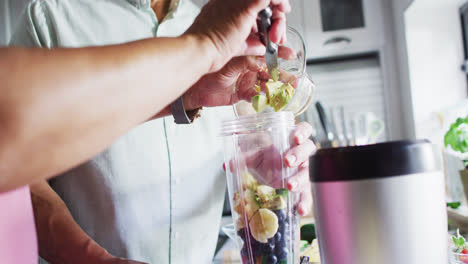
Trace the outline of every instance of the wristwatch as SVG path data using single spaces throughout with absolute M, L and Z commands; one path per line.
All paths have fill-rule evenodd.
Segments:
M 200 117 L 200 114 L 202 107 L 195 109 L 187 111 L 185 109 L 183 101 L 183 97 L 181 96 L 170 105 L 171 112 L 174 118 L 176 124 L 191 124 L 196 118 Z

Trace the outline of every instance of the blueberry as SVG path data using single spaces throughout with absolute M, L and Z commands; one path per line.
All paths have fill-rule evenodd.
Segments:
M 282 233 L 289 232 L 289 224 L 285 222 L 284 224 L 283 222 L 283 224 L 279 226 L 279 231 Z
M 246 229 L 244 228 L 242 229 L 241 229 L 237 232 L 239 237 L 243 240 L 245 241 L 246 235 Z
M 274 241 L 275 239 L 276 243 L 278 243 L 282 240 L 281 239 L 282 236 L 280 232 L 277 232 L 274 237 Z
M 285 210 L 280 210 L 282 209 L 274 211 L 277 216 L 280 223 L 284 221 L 286 218 L 286 214 Z
M 273 252 L 275 247 L 275 241 L 273 239 L 269 239 L 268 243 L 263 244 L 263 250 L 265 254 L 268 254 Z
M 251 245 L 252 253 L 254 257 L 261 256 L 264 248 L 263 247 L 264 244 L 260 243 L 255 240 L 252 240 L 250 241 Z
M 241 250 L 241 256 L 248 256 L 248 251 L 246 247 L 246 245 L 244 245 L 244 246 Z
M 274 255 L 268 255 L 266 258 L 266 263 L 272 264 L 276 264 L 277 262 L 277 257 Z
M 279 260 L 282 260 L 287 258 L 289 252 L 287 247 L 278 247 L 280 248 L 276 248 L 276 256 L 277 256 Z
M 284 238 L 284 236 L 281 240 L 276 243 L 275 248 L 277 249 L 281 248 L 286 247 L 286 242 Z
M 274 238 L 270 238 L 269 240 L 268 238 L 268 244 L 274 247 L 275 243 L 275 242 Z

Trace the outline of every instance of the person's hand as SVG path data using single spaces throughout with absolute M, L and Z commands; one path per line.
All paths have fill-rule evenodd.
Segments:
M 269 185 L 275 188 L 281 188 L 283 183 L 282 174 L 283 172 L 282 167 L 283 161 L 289 168 L 297 168 L 297 172 L 287 179 L 287 187 L 291 192 L 300 193 L 300 199 L 297 208 L 300 215 L 307 215 L 310 211 L 312 207 L 312 200 L 311 183 L 309 177 L 309 156 L 315 153 L 316 149 L 315 145 L 309 138 L 312 132 L 312 128 L 310 124 L 306 122 L 302 122 L 297 125 L 295 130 L 291 134 L 293 145 L 282 157 L 280 153 L 273 144 L 269 148 L 256 151 L 252 154 L 247 156 L 246 161 L 246 167 L 255 174 L 260 183 Z
M 60 263 L 72 263 L 103 264 L 148 264 L 148 263 L 116 257 L 111 254 L 105 249 L 96 242 L 90 238 L 88 238 L 86 244 L 83 251 L 78 251 L 78 250 L 74 252 L 75 256 L 66 256 L 69 258 L 65 261 L 57 262 Z M 48 261 L 52 264 L 56 262 Z
M 113 256 L 106 252 L 106 254 L 99 256 L 89 257 L 86 261 L 86 263 L 91 264 L 149 264 L 147 263 L 142 262 L 121 258 L 120 258 Z
M 259 184 L 265 184 L 275 188 L 283 188 L 283 163 L 292 168 L 297 168 L 297 172 L 289 177 L 286 181 L 287 188 L 291 191 L 300 195 L 299 201 L 297 205 L 297 211 L 302 215 L 307 215 L 310 211 L 312 207 L 312 200 L 311 183 L 309 177 L 309 157 L 317 150 L 314 144 L 309 138 L 312 132 L 312 128 L 310 124 L 306 122 L 302 122 L 297 125 L 295 130 L 291 134 L 292 147 L 282 155 L 281 153 L 273 143 L 270 138 L 255 135 L 251 138 L 239 141 L 239 149 L 242 153 L 237 161 L 231 161 L 229 168 L 234 174 L 237 168 L 242 170 L 247 169 L 255 178 Z M 258 146 L 257 149 L 252 149 L 252 145 Z
M 268 72 L 264 57 L 256 56 L 243 56 L 241 57 L 236 57 L 226 64 L 222 69 L 217 72 L 205 75 L 184 94 L 184 102 L 185 108 L 189 110 L 197 108 L 201 106 L 210 107 L 217 106 L 230 105 L 236 103 L 240 100 L 250 101 L 252 97 L 259 93 L 254 88 L 255 84 L 260 85 L 264 91 L 264 85 L 271 77 Z M 278 56 L 283 59 L 288 60 L 294 59 L 296 55 L 294 51 L 281 45 L 278 50 Z M 296 77 L 287 73 L 280 69 L 280 80 L 284 82 L 289 82 L 295 87 Z
M 288 189 L 293 192 L 300 192 L 300 201 L 298 205 L 298 212 L 302 215 L 307 215 L 310 211 L 312 207 L 312 197 L 311 184 L 309 174 L 309 157 L 316 152 L 316 147 L 313 142 L 309 139 L 312 132 L 312 127 L 308 122 L 303 122 L 298 124 L 293 134 L 293 139 L 296 145 L 285 153 L 284 159 L 287 165 L 292 168 L 298 168 L 298 172 L 287 180 Z
M 136 261 L 120 258 L 115 257 L 111 257 L 109 258 L 102 261 L 103 262 L 95 263 L 96 264 L 147 264 L 147 263 Z
M 214 60 L 210 72 L 214 72 L 220 69 L 235 56 L 250 55 L 263 55 L 265 52 L 265 48 L 258 38 L 257 34 L 256 21 L 259 12 L 270 5 L 273 11 L 272 24 L 269 34 L 271 41 L 277 43 L 281 43 L 285 40 L 286 32 L 286 19 L 285 13 L 289 12 L 291 8 L 288 0 L 238 0 L 234 1 L 216 0 L 210 0 L 203 8 L 200 14 L 185 34 L 191 34 L 201 38 L 205 38 L 215 48 Z

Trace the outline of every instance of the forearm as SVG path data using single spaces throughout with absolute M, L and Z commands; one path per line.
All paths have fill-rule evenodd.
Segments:
M 77 224 L 61 199 L 44 179 L 38 182 L 38 183 L 31 185 L 31 194 L 37 230 L 40 256 L 52 264 L 59 263 L 77 264 L 82 263 L 96 263 L 98 259 L 103 259 L 110 256 L 107 251 L 102 248 L 85 233 Z
M 211 70 L 213 58 L 211 43 L 189 36 L 185 36 L 178 38 L 158 38 L 105 48 L 65 49 L 52 50 L 34 49 L 30 50 L 13 48 L 0 50 L 0 77 L 2 84 L 0 102 L 0 173 L 0 191 L 8 190 L 41 179 L 53 176 L 86 160 L 101 151 L 119 136 L 138 124 L 153 117 L 179 96 L 201 76 Z

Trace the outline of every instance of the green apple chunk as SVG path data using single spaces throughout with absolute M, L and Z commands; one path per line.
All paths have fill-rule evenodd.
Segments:
M 268 98 L 264 95 L 260 94 L 258 95 L 254 95 L 256 96 L 252 97 L 252 106 L 255 110 L 256 112 L 260 112 L 264 110 L 268 105 Z
M 276 81 L 270 80 L 266 83 L 266 93 L 268 98 L 269 104 L 275 111 L 279 111 L 285 107 L 289 102 L 294 94 L 295 91 L 293 87 L 288 83 L 284 83 L 280 81 Z
M 294 89 L 289 83 L 285 83 L 287 84 L 284 84 L 279 88 L 272 94 L 271 95 L 269 99 L 270 103 L 270 105 L 275 111 L 279 111 L 285 107 L 289 102 L 294 94 Z

